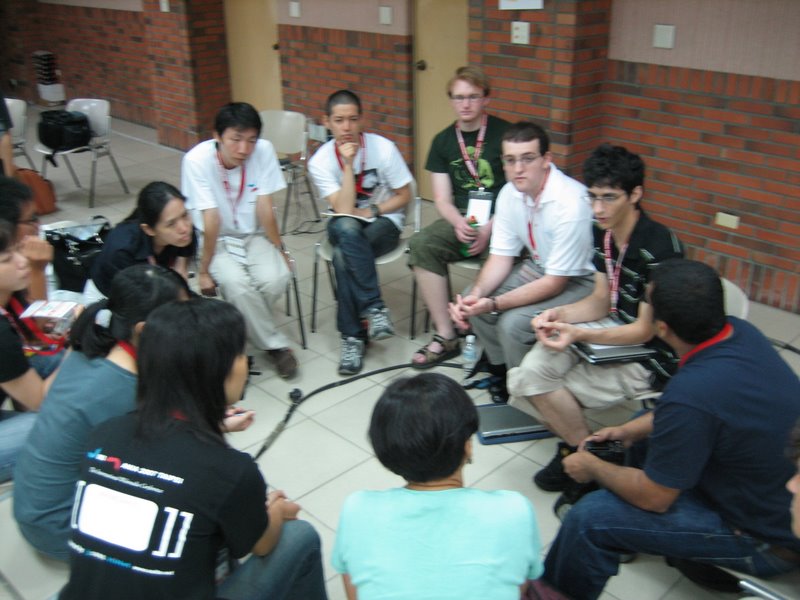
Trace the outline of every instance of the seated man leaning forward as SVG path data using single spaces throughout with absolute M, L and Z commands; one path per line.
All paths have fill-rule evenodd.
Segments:
M 545 491 L 562 491 L 571 480 L 562 469 L 562 458 L 577 449 L 578 444 L 591 433 L 581 412 L 584 407 L 604 407 L 661 388 L 677 366 L 677 358 L 666 344 L 653 336 L 651 307 L 643 300 L 652 269 L 664 260 L 682 256 L 682 248 L 676 236 L 664 226 L 650 219 L 641 208 L 645 170 L 643 159 L 622 147 L 605 144 L 597 148 L 584 164 L 584 179 L 595 218 L 594 235 L 595 292 L 575 303 L 548 309 L 532 320 L 538 341 L 519 366 L 508 372 L 508 388 L 512 396 L 511 404 L 527 412 L 531 411 L 563 440 L 550 464 L 535 475 L 534 482 Z M 569 347 L 574 341 L 616 345 L 648 343 L 657 353 L 644 363 L 632 362 L 595 365 L 581 360 Z M 619 326 L 600 329 L 581 327 L 571 324 L 597 320 L 609 315 L 619 322 Z
M 490 91 L 489 80 L 478 67 L 466 66 L 458 69 L 447 85 L 447 94 L 457 119 L 433 138 L 424 169 L 430 172 L 435 206 L 440 218 L 409 239 L 409 265 L 413 271 L 423 299 L 429 311 L 435 332 L 432 341 L 419 349 L 412 357 L 413 367 L 421 369 L 428 368 L 459 354 L 459 341 L 448 313 L 449 290 L 447 278 L 449 263 L 483 255 L 487 249 L 492 229 L 492 219 L 482 227 L 473 227 L 468 221 L 467 211 L 470 197 L 492 196 L 492 213 L 495 198 L 505 183 L 501 159 L 501 137 L 509 122 L 486 113 Z
M 259 138 L 262 123 L 259 115 L 251 105 L 244 103 L 231 103 L 224 106 L 216 116 L 214 138 L 200 143 L 184 156 L 182 167 L 182 191 L 185 196 L 196 227 L 202 236 L 199 284 L 203 294 L 213 295 L 218 285 L 226 300 L 236 306 L 245 317 L 250 342 L 259 349 L 266 351 L 282 379 L 291 377 L 297 372 L 297 361 L 288 345 L 288 338 L 275 327 L 273 307 L 285 291 L 291 276 L 273 209 L 272 194 L 286 187 L 274 149 L 270 142 Z
M 403 225 L 406 206 L 410 201 L 412 176 L 394 142 L 376 134 L 362 132 L 362 106 L 359 98 L 352 91 L 340 90 L 328 97 L 324 124 L 333 133 L 333 139 L 322 145 L 309 162 L 309 172 L 318 190 L 338 215 L 330 219 L 327 228 L 329 240 L 334 249 L 333 258 L 337 287 L 337 327 L 342 337 L 339 374 L 351 375 L 361 371 L 367 339 L 385 339 L 395 334 L 389 312 L 382 299 L 374 259 L 397 247 Z M 361 321 L 367 321 L 369 329 L 365 329 Z
M 674 258 L 662 263 L 653 273 L 648 293 L 656 334 L 680 355 L 679 369 L 669 381 L 654 410 L 620 426 L 601 429 L 588 439 L 596 442 L 618 440 L 627 445 L 647 446 L 642 468 L 610 464 L 584 450 L 565 457 L 564 470 L 578 482 L 595 481 L 605 488 L 586 495 L 570 509 L 546 558 L 544 578 L 572 597 L 591 600 L 600 596 L 608 578 L 617 573 L 620 554 L 639 552 L 718 565 L 763 577 L 789 571 L 800 565 L 800 541 L 792 535 L 789 507 L 791 495 L 785 486 L 795 468 L 785 451 L 792 427 L 800 415 L 800 380 L 755 327 L 743 320 L 725 316 L 722 284 L 714 269 L 702 263 Z
M 493 373 L 505 376 L 505 368 L 517 367 L 536 339 L 531 327 L 531 319 L 544 309 L 578 301 L 591 292 L 593 283 L 591 209 L 586 198 L 586 188 L 557 169 L 552 162 L 547 133 L 538 125 L 528 122 L 519 122 L 509 127 L 503 136 L 503 160 L 507 182 L 498 196 L 489 256 L 471 289 L 450 305 L 450 316 L 459 328 L 466 329 L 471 325 L 485 350 Z M 515 261 L 525 250 L 529 255 L 515 266 Z

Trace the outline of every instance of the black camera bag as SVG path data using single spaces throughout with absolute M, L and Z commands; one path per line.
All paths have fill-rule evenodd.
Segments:
M 77 111 L 55 110 L 41 112 L 41 119 L 38 125 L 38 138 L 41 143 L 54 151 L 64 151 L 87 146 L 91 139 L 91 131 L 87 115 Z

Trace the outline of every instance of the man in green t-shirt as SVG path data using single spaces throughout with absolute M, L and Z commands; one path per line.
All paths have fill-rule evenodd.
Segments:
M 441 218 L 410 238 L 409 244 L 410 255 L 409 262 L 431 317 L 435 331 L 432 341 L 418 350 L 412 357 L 412 364 L 418 368 L 427 368 L 459 354 L 458 338 L 448 312 L 447 264 L 482 254 L 487 249 L 491 235 L 492 220 L 480 227 L 475 227 L 468 222 L 466 213 L 470 194 L 482 190 L 492 195 L 492 213 L 496 195 L 506 182 L 501 159 L 501 138 L 509 123 L 486 113 L 490 89 L 488 79 L 479 68 L 467 66 L 459 68 L 448 83 L 447 90 L 457 120 L 436 135 L 432 142 L 425 168 L 430 171 L 435 205 Z

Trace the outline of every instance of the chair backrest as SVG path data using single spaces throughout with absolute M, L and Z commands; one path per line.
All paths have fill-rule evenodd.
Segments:
M 10 131 L 13 143 L 16 144 L 25 141 L 26 133 L 26 125 L 27 105 L 25 100 L 4 98 L 12 124 Z
M 70 100 L 66 106 L 66 110 L 82 112 L 87 115 L 92 133 L 92 138 L 98 138 L 110 136 L 110 104 L 107 100 L 101 99 L 93 99 L 79 98 Z
M 277 153 L 286 155 L 299 154 L 304 158 L 307 142 L 307 133 L 306 118 L 302 113 L 290 111 L 272 110 L 264 110 L 259 113 L 262 123 L 261 138 L 268 140 L 272 143 Z
M 746 319 L 749 312 L 749 301 L 744 291 L 735 284 L 726 278 L 722 278 L 723 290 L 724 294 L 725 310 L 726 314 L 737 317 L 742 319 Z

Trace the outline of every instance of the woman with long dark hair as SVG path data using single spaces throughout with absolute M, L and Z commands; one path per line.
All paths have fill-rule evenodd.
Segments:
M 131 265 L 144 263 L 155 264 L 173 269 L 186 278 L 188 274 L 187 262 L 196 255 L 197 241 L 191 220 L 186 208 L 186 199 L 177 188 L 165 182 L 157 181 L 146 185 L 139 193 L 136 207 L 130 215 L 113 229 L 104 243 L 103 250 L 93 263 L 91 269 L 91 281 L 101 294 L 108 296 L 114 275 L 121 270 Z
M 136 397 L 137 412 L 102 423 L 89 437 L 72 515 L 73 534 L 70 544 L 72 556 L 70 581 L 60 595 L 60 599 L 201 599 L 221 597 L 229 599 L 326 599 L 320 556 L 319 536 L 307 522 L 295 520 L 300 507 L 279 491 L 268 492 L 263 478 L 253 458 L 226 445 L 222 423 L 227 409 L 241 398 L 248 374 L 244 317 L 232 305 L 207 298 L 194 298 L 184 303 L 170 303 L 154 311 L 145 324 L 138 350 L 139 380 Z M 254 555 L 242 564 L 232 564 L 223 557 L 239 558 L 249 553 Z M 233 569 L 227 576 L 219 570 L 226 565 Z

